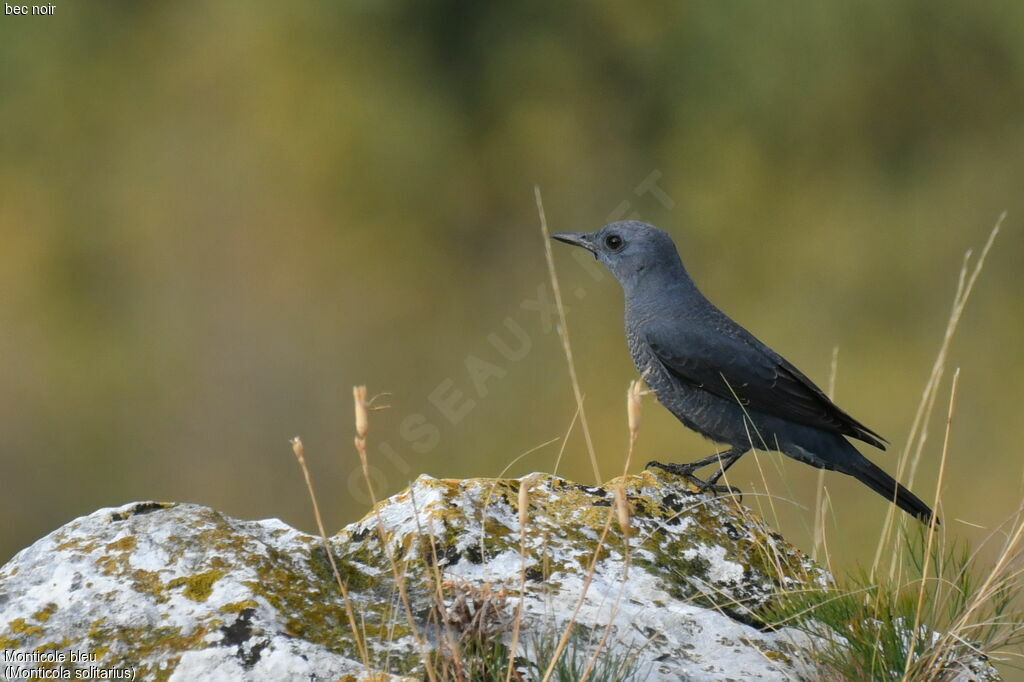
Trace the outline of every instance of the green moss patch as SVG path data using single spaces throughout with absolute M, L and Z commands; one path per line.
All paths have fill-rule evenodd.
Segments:
M 226 573 L 221 569 L 213 569 L 187 577 L 181 577 L 173 579 L 167 583 L 167 589 L 173 589 L 184 585 L 183 595 L 193 601 L 200 602 L 205 602 L 212 592 L 214 584 Z

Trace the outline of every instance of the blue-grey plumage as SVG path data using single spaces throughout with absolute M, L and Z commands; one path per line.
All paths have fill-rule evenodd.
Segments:
M 687 427 L 716 442 L 730 445 L 729 451 L 686 464 L 650 464 L 690 476 L 700 465 L 719 464 L 719 470 L 701 484 L 712 489 L 724 471 L 753 447 L 778 451 L 813 466 L 852 475 L 920 520 L 930 521 L 933 512 L 927 505 L 861 454 L 845 437 L 855 438 L 884 450 L 886 440 L 835 405 L 808 377 L 712 304 L 694 285 L 669 234 L 653 226 L 635 220 L 611 223 L 592 233 L 556 233 L 555 239 L 588 249 L 614 274 L 624 289 L 626 338 L 633 361 L 657 399 Z

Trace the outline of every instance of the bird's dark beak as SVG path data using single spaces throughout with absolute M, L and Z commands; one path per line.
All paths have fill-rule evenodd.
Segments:
M 588 234 L 580 232 L 560 232 L 552 235 L 553 239 L 569 244 L 581 247 L 591 252 L 596 254 L 596 249 Z

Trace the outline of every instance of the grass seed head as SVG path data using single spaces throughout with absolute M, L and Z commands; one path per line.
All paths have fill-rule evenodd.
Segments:
M 518 495 L 518 509 L 520 533 L 523 533 L 528 523 L 529 505 L 529 490 L 533 483 L 532 475 L 521 480 Z
M 639 428 L 641 417 L 641 398 L 643 394 L 641 380 L 633 380 L 630 384 L 627 394 L 627 410 L 629 429 L 632 438 L 636 438 Z
M 615 508 L 618 522 L 624 537 L 630 537 L 631 533 L 630 512 L 628 503 L 623 485 L 620 483 L 614 487 Z
M 353 394 L 355 410 L 355 420 L 357 437 L 361 439 L 365 439 L 368 432 L 367 393 L 366 386 L 361 385 L 353 387 Z

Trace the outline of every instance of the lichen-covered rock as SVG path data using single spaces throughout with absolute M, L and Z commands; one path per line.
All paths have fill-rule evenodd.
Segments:
M 336 573 L 320 540 L 276 521 L 239 521 L 198 505 L 141 503 L 101 510 L 67 524 L 18 554 L 0 570 L 0 649 L 11 653 L 2 666 L 136 671 L 138 680 L 359 680 L 424 679 L 425 670 L 466 672 L 458 660 L 472 655 L 474 641 L 514 646 L 518 679 L 540 679 L 535 662 L 548 657 L 570 620 L 577 625 L 566 646 L 582 660 L 617 661 L 638 680 L 813 679 L 805 635 L 792 630 L 768 631 L 757 621 L 757 610 L 781 590 L 826 584 L 829 576 L 731 498 L 696 493 L 679 480 L 646 472 L 594 488 L 540 473 L 519 479 L 440 480 L 425 476 L 330 539 Z M 629 519 L 624 531 L 613 490 L 621 489 Z
M 593 647 L 604 638 L 605 651 L 629 651 L 640 680 L 809 679 L 804 636 L 794 631 L 769 632 L 761 628 L 753 611 L 780 590 L 827 584 L 830 577 L 732 498 L 697 493 L 676 477 L 661 478 L 647 471 L 599 486 L 584 486 L 555 476 L 536 474 L 519 479 L 438 480 L 422 475 L 410 489 L 383 502 L 362 520 L 334 537 L 346 576 L 361 583 L 357 610 L 401 610 L 400 600 L 392 595 L 391 565 L 379 542 L 382 535 L 409 578 L 411 600 L 418 604 L 429 603 L 438 578 L 454 581 L 452 593 L 461 586 L 504 588 L 524 614 L 523 632 L 561 633 L 572 614 Z M 620 528 L 613 490 L 621 485 L 629 510 L 629 537 Z M 526 528 L 521 527 L 520 501 L 526 499 Z M 531 659 L 529 645 L 519 653 Z M 416 657 L 410 640 L 407 656 Z
M 345 655 L 344 638 L 335 646 L 328 641 L 330 628 L 342 629 L 330 607 L 336 590 L 323 577 L 311 550 L 314 540 L 276 520 L 252 522 L 235 520 L 199 505 L 144 502 L 98 511 L 67 524 L 18 554 L 0 570 L 0 650 L 50 657 L 34 663 L 30 656 L 4 656 L 4 678 L 17 678 L 17 669 L 65 667 L 75 673 L 93 667 L 111 672 L 109 679 L 121 679 L 125 671 L 137 673 L 135 679 L 180 680 L 333 680 L 392 679 L 367 677 L 365 668 Z M 313 604 L 324 604 L 324 611 L 317 616 L 320 638 L 303 636 L 308 614 Z M 63 653 L 65 663 L 52 660 Z

